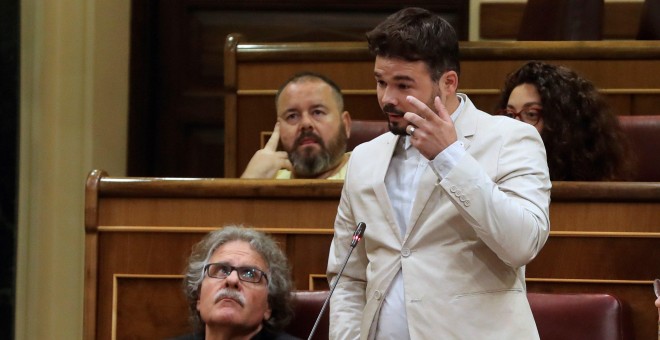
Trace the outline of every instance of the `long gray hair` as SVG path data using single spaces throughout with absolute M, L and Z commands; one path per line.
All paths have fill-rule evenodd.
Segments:
M 270 318 L 264 323 L 265 327 L 275 331 L 282 330 L 290 321 L 293 315 L 291 304 L 291 280 L 290 271 L 286 257 L 280 248 L 270 236 L 253 229 L 231 225 L 210 233 L 194 246 L 188 262 L 184 280 L 184 293 L 187 299 L 192 323 L 196 333 L 204 331 L 205 325 L 196 307 L 200 292 L 202 282 L 204 278 L 204 267 L 209 261 L 216 249 L 231 241 L 243 241 L 248 242 L 253 250 L 260 254 L 268 266 L 268 303 L 272 312 Z

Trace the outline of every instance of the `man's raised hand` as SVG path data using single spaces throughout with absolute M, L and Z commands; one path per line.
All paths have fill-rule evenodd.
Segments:
M 240 178 L 253 178 L 268 179 L 275 178 L 277 171 L 284 169 L 292 170 L 292 165 L 288 158 L 288 154 L 284 151 L 277 151 L 277 147 L 280 139 L 279 122 L 274 125 L 273 132 L 263 149 L 258 150 L 253 156 L 247 166 Z

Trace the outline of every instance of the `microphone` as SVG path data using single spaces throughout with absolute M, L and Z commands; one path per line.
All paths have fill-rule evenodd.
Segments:
M 362 239 L 367 225 L 363 222 L 359 222 L 353 234 L 351 242 L 349 251 L 340 270 L 331 286 L 331 288 L 327 297 L 325 300 L 321 310 L 318 315 L 314 325 L 309 335 L 308 340 L 311 340 L 317 328 L 321 318 L 327 306 L 332 295 L 349 259 L 351 255 L 353 250 L 361 239 Z

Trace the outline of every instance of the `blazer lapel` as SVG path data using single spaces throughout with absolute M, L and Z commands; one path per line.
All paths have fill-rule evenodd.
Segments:
M 459 115 L 455 122 L 455 127 L 457 134 L 458 139 L 463 143 L 465 149 L 468 150 L 470 146 L 472 139 L 476 132 L 478 115 L 474 114 L 476 109 L 472 103 L 467 96 L 462 95 L 461 98 L 466 102 L 463 109 Z
M 437 177 L 429 165 L 425 170 L 420 179 L 416 194 L 415 195 L 415 200 L 413 204 L 409 222 L 406 229 L 406 233 L 404 238 L 404 242 L 412 232 L 424 208 L 429 201 L 430 197 L 437 188 L 436 181 L 437 181 Z

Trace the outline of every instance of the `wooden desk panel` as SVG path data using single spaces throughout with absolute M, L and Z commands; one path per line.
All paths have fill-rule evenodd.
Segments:
M 259 147 L 259 131 L 270 131 L 275 123 L 274 94 L 283 82 L 295 73 L 302 71 L 313 71 L 328 75 L 343 89 L 347 110 L 351 112 L 353 119 L 370 120 L 382 120 L 382 114 L 377 104 L 373 71 L 373 58 L 368 52 L 366 42 L 266 43 L 243 43 L 235 36 L 229 36 L 225 46 L 225 84 L 227 91 L 225 110 L 225 177 L 238 177 L 246 167 L 250 158 Z M 652 41 L 577 41 L 527 42 L 496 41 L 460 42 L 461 64 L 459 91 L 468 94 L 479 108 L 487 112 L 492 112 L 499 97 L 499 91 L 507 74 L 513 71 L 529 60 L 535 59 L 568 66 L 592 81 L 604 94 L 614 113 L 622 115 L 647 115 L 660 114 L 660 76 L 660 43 Z
M 114 276 L 113 285 L 113 301 L 115 301 L 112 312 L 112 338 L 119 339 L 168 339 L 181 335 L 192 333 L 192 328 L 188 320 L 188 305 L 182 293 L 182 287 L 183 275 L 137 275 L 119 274 Z
M 517 39 L 521 24 L 526 3 L 519 1 L 480 2 L 480 11 L 479 20 L 480 31 L 479 33 L 480 39 L 502 39 L 513 40 Z M 605 1 L 603 15 L 603 39 L 635 39 L 637 35 L 642 9 L 643 1 Z
M 137 333 L 135 325 L 146 323 L 140 331 L 151 332 L 154 326 L 160 326 L 157 335 L 169 336 L 181 332 L 188 311 L 171 310 L 181 308 L 182 295 L 173 296 L 171 302 L 162 302 L 163 296 L 181 293 L 181 284 L 175 277 L 182 274 L 192 246 L 210 231 L 229 223 L 244 223 L 272 235 L 284 250 L 290 261 L 296 289 L 325 289 L 324 275 L 338 201 L 343 183 L 339 181 L 142 178 L 115 178 L 94 170 L 88 179 L 85 212 L 85 339 L 111 339 L 113 335 Z M 530 291 L 550 290 L 560 292 L 576 290 L 613 293 L 630 303 L 636 318 L 637 333 L 642 339 L 654 335 L 655 323 L 646 323 L 655 315 L 649 281 L 657 275 L 660 241 L 660 183 L 605 183 L 553 182 L 551 211 L 553 233 L 539 257 L 526 267 Z M 137 313 L 141 305 L 145 311 Z M 135 318 L 126 316 L 135 312 Z

